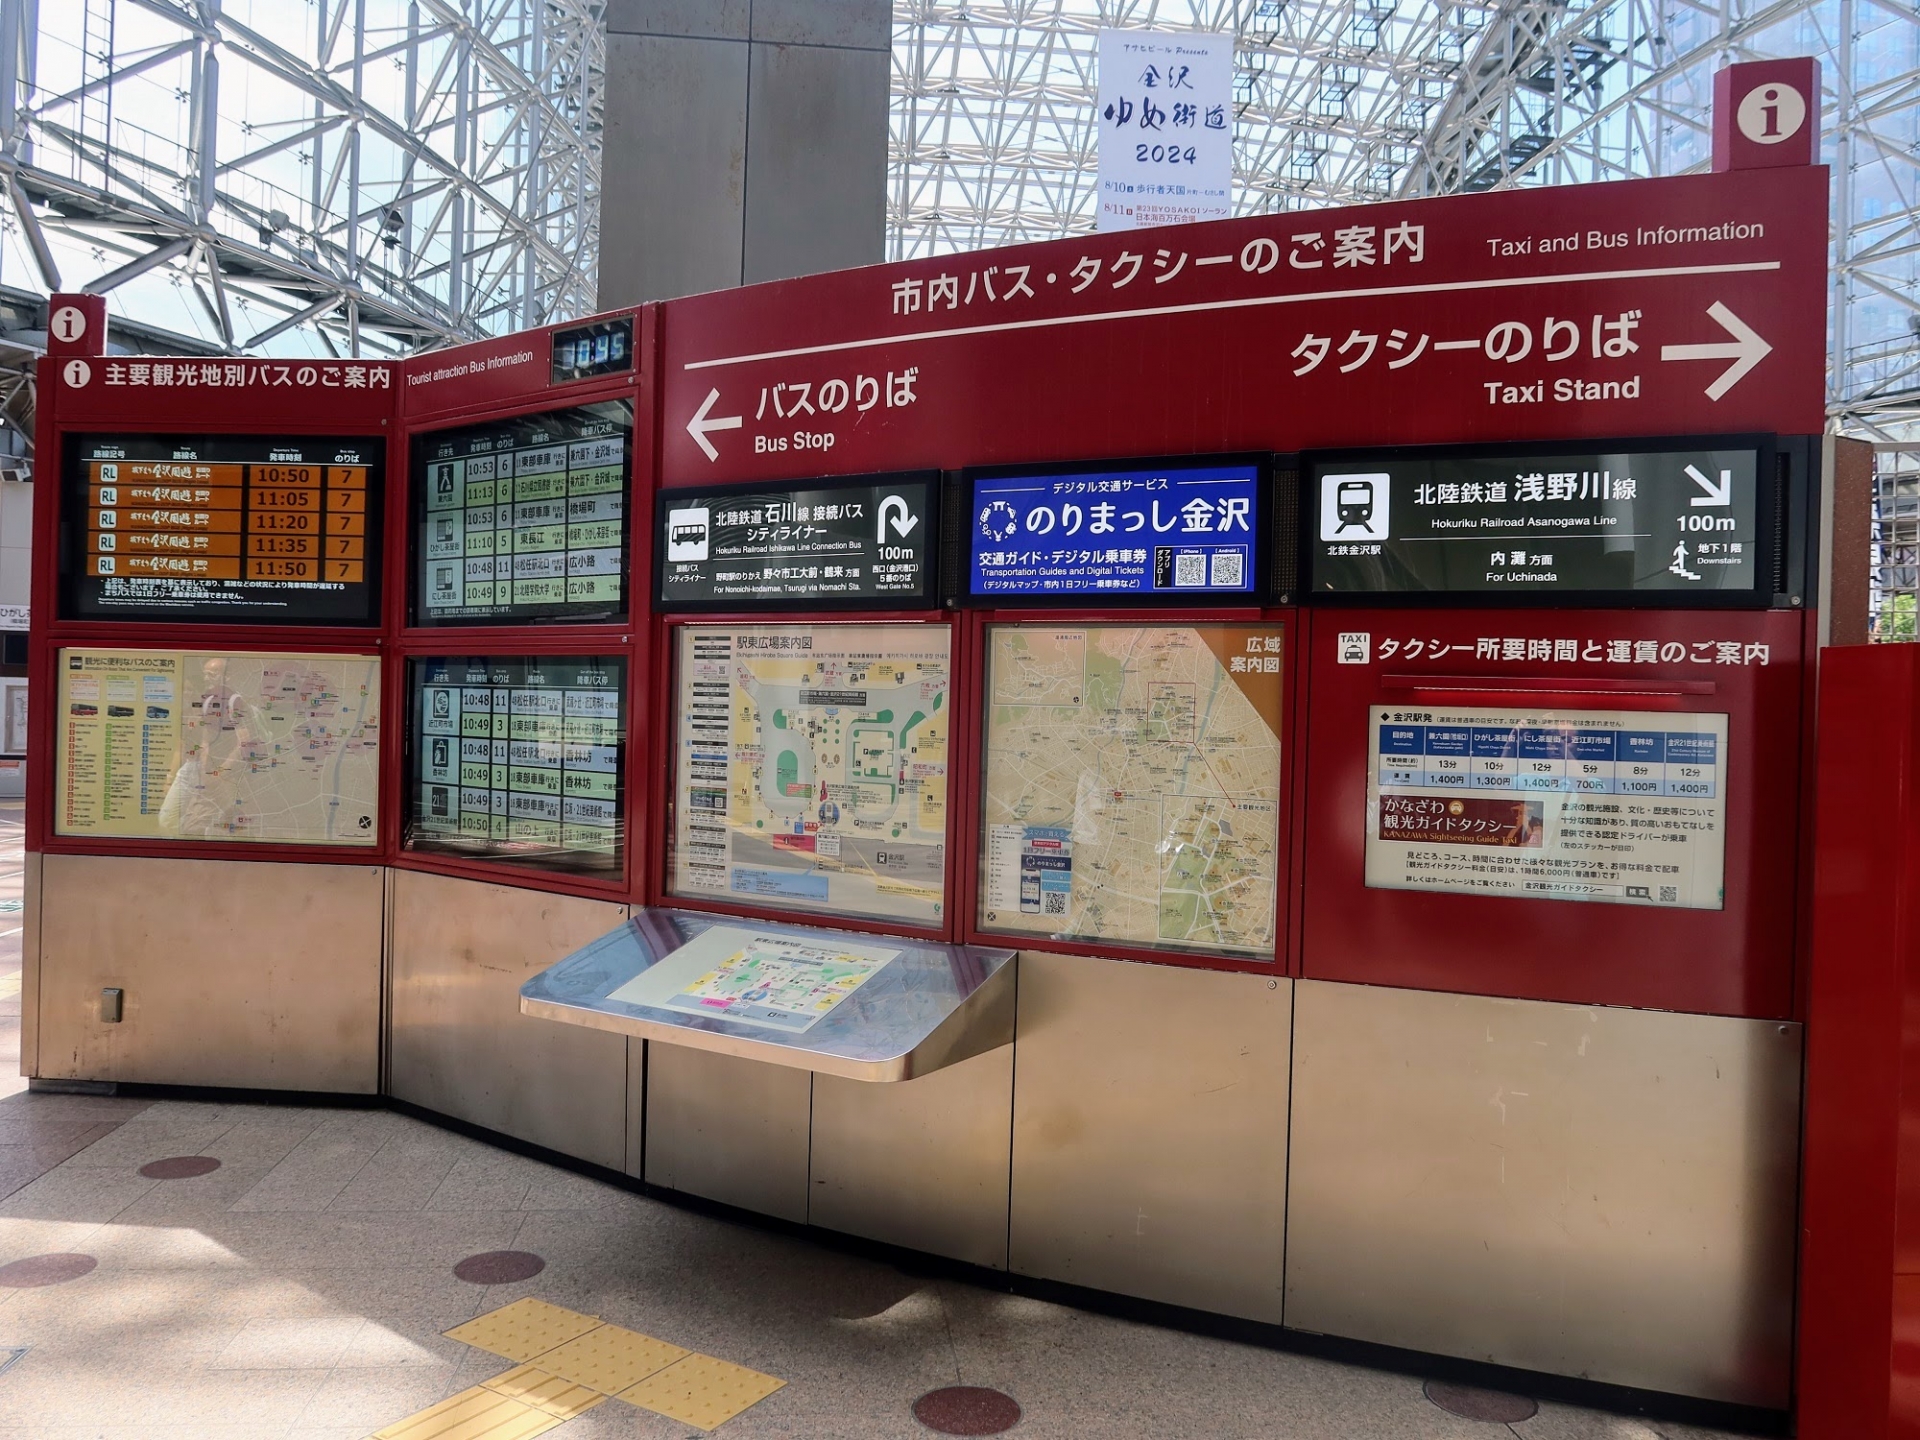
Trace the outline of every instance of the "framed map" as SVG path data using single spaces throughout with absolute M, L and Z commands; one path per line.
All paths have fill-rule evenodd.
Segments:
M 979 924 L 997 932 L 1269 958 L 1275 945 L 1285 636 L 1279 624 L 1032 624 L 995 625 L 988 630 Z
M 669 887 L 675 894 L 932 926 L 944 918 L 948 805 L 947 766 L 950 719 L 950 630 L 944 625 L 850 623 L 806 625 L 684 625 L 675 631 L 677 721 Z
M 373 655 L 66 649 L 59 652 L 55 829 L 58 834 L 129 839 L 252 842 L 372 847 L 378 844 L 378 770 L 381 718 L 381 662 Z

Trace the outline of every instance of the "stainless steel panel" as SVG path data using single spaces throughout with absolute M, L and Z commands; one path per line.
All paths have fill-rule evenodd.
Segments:
M 1015 1272 L 1251 1319 L 1278 1323 L 1282 1316 L 1291 981 L 1024 951 L 1020 957 L 1011 1204 L 1011 1264 Z
M 519 1008 L 528 1016 L 853 1079 L 878 1082 L 907 1080 L 1012 1042 L 1013 1006 L 1013 951 L 852 933 L 778 922 L 742 922 L 704 912 L 644 906 L 626 923 L 526 982 Z M 791 1031 L 664 1007 L 662 1002 L 699 978 L 713 962 L 688 946 L 702 935 L 724 955 L 749 932 L 819 945 L 839 940 L 855 946 L 882 945 L 896 955 L 805 1030 Z M 642 976 L 657 989 L 645 1003 L 617 997 Z
M 1014 1049 L 1006 1045 L 905 1084 L 875 1085 L 818 1074 L 814 1083 L 808 1220 L 814 1225 L 998 1269 L 1006 1269 Z
M 806 1221 L 810 1106 L 813 1078 L 808 1072 L 669 1044 L 648 1045 L 645 1179 L 650 1183 L 796 1222 Z
M 637 1179 L 644 1176 L 644 1144 L 646 1117 L 645 1095 L 648 1046 L 644 1040 L 630 1039 L 628 1045 L 626 1135 L 624 1172 Z
M 625 919 L 625 905 L 408 870 L 395 870 L 389 964 L 391 995 L 389 1088 L 394 1097 L 617 1170 L 626 1162 L 627 1040 L 620 1036 L 554 1026 L 519 1014 L 518 991 L 527 978 Z
M 23 886 L 22 983 L 20 1001 L 20 1074 L 31 1077 L 39 1075 L 38 1066 L 41 936 L 41 904 L 43 857 L 40 852 L 27 851 L 25 855 Z
M 1801 1040 L 1797 1025 L 1304 982 L 1297 989 L 1286 1323 L 1301 1329 L 1625 1385 L 1758 1406 L 1785 1407 L 1790 1373 Z
M 383 873 L 379 867 L 46 854 L 41 858 L 37 1075 L 52 1078 L 369 1093 L 378 1087 Z M 126 991 L 123 1023 L 100 1023 L 99 992 L 110 985 Z

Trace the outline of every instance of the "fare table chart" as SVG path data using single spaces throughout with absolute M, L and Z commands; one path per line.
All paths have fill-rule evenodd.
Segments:
M 1718 794 L 1719 737 L 1692 729 L 1615 731 L 1551 725 L 1513 727 L 1448 724 L 1387 724 L 1379 729 L 1379 777 L 1382 787 L 1417 786 L 1460 791 L 1508 793 L 1559 792 L 1712 798 Z

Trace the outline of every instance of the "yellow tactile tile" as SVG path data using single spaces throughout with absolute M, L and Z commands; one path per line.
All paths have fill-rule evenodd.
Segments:
M 532 1298 L 524 1298 L 444 1332 L 446 1336 L 523 1364 L 600 1326 L 601 1320 Z
M 376 1432 L 370 1440 L 528 1440 L 564 1423 L 563 1418 L 478 1385 Z
M 483 1387 L 535 1407 L 562 1420 L 570 1419 L 609 1398 L 604 1394 L 574 1383 L 533 1365 L 522 1366 L 482 1382 Z
M 784 1386 L 785 1381 L 703 1354 L 691 1354 L 619 1394 L 618 1398 L 708 1431 L 731 1419 Z
M 614 1395 L 691 1354 L 688 1350 L 643 1334 L 612 1325 L 603 1325 L 536 1357 L 539 1369 L 606 1395 Z

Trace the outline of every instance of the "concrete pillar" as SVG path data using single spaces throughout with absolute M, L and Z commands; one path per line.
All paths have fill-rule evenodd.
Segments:
M 600 309 L 881 261 L 884 257 L 891 0 L 612 0 L 609 6 L 599 292 Z

